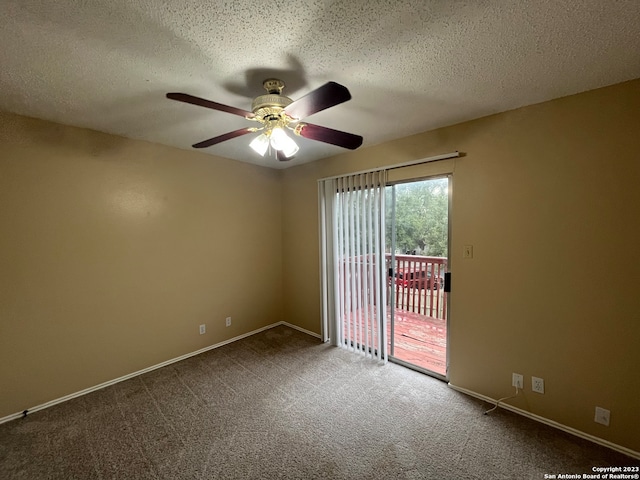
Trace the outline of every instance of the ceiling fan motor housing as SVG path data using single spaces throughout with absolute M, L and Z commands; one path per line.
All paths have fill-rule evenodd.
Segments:
M 267 90 L 268 94 L 259 96 L 254 99 L 252 103 L 252 111 L 260 122 L 276 119 L 273 117 L 280 117 L 285 107 L 292 103 L 292 99 L 281 94 L 282 90 L 285 85 L 283 81 L 276 79 L 268 79 L 263 82 L 263 87 Z
M 267 94 L 255 98 L 252 103 L 252 112 L 258 116 L 261 109 L 271 109 L 279 111 L 283 110 L 287 106 L 293 102 L 289 97 L 275 94 Z

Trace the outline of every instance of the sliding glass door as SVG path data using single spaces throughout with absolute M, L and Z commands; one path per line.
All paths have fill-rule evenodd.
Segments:
M 445 281 L 449 276 L 449 216 L 451 197 L 451 177 L 447 175 L 416 181 L 388 184 L 386 171 L 374 171 L 360 174 L 325 179 L 319 182 L 321 272 L 322 276 L 322 334 L 325 341 L 386 362 L 388 359 L 442 379 L 447 379 L 448 294 Z
M 450 176 L 390 185 L 386 187 L 386 268 L 388 277 L 386 297 L 388 301 L 387 318 L 388 322 L 387 349 L 390 359 L 394 361 L 441 378 L 447 378 L 447 358 L 448 296 L 445 290 L 445 275 L 448 271 L 449 259 L 449 236 Z

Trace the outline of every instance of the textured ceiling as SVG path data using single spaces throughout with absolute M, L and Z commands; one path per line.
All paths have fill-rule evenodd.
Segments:
M 288 83 L 284 93 L 295 99 L 331 80 L 347 86 L 354 99 L 309 117 L 313 123 L 362 135 L 365 147 L 446 125 L 640 77 L 640 0 L 457 0 L 336 0 L 237 0 L 233 1 L 173 0 L 1 0 L 0 5 L 0 109 L 52 121 L 188 149 L 192 143 L 254 124 L 240 117 L 166 99 L 165 92 L 179 91 L 249 110 L 252 97 L 263 94 L 262 79 L 275 76 Z M 256 156 L 248 147 L 249 137 L 240 137 L 203 150 L 214 155 L 280 168 L 341 153 L 344 149 L 296 137 L 301 149 L 291 163 Z

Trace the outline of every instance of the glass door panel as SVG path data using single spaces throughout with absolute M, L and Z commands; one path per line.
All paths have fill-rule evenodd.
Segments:
M 387 298 L 389 303 L 388 316 L 388 350 L 391 360 L 442 378 L 447 377 L 447 329 L 448 323 L 447 294 L 444 290 L 445 273 L 448 272 L 449 232 L 450 177 L 441 177 L 399 184 L 387 187 L 386 224 L 386 257 L 388 277 Z

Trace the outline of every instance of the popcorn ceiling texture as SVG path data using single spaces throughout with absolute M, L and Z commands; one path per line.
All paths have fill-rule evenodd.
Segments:
M 367 146 L 475 118 L 640 77 L 640 4 L 637 0 L 561 2 L 555 0 L 415 1 L 380 0 L 308 1 L 223 1 L 151 0 L 132 2 L 125 0 L 4 0 L 0 5 L 0 109 L 57 122 L 189 149 L 191 144 L 251 124 L 239 117 L 165 99 L 165 92 L 181 91 L 248 110 L 252 98 L 263 93 L 261 81 L 273 75 L 288 83 L 284 93 L 295 99 L 330 80 L 346 85 L 354 99 L 313 116 L 314 123 L 362 135 Z M 341 148 L 298 138 L 301 149 L 294 162 L 277 164 L 250 152 L 246 136 L 208 148 L 206 153 L 281 168 L 344 152 Z

